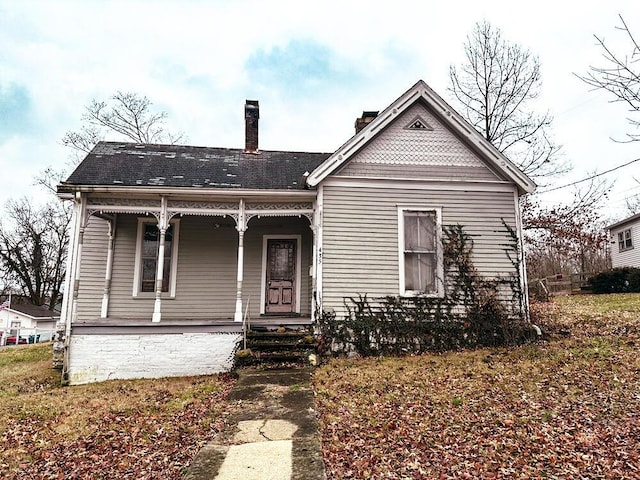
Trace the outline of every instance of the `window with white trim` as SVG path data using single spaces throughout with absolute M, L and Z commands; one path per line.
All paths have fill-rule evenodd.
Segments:
M 622 231 L 618 233 L 618 246 L 620 252 L 632 249 L 633 245 L 631 233 L 631 228 Z
M 401 207 L 398 209 L 399 215 L 400 293 L 407 296 L 424 295 L 436 296 L 442 294 L 442 259 L 440 209 L 434 209 Z
M 149 296 L 155 292 L 155 287 L 158 264 L 158 258 L 160 242 L 160 231 L 156 221 L 148 219 L 139 219 L 138 226 L 133 296 Z M 166 292 L 175 297 L 177 261 L 177 250 L 179 227 L 179 220 L 172 221 L 165 234 L 165 241 L 162 292 Z

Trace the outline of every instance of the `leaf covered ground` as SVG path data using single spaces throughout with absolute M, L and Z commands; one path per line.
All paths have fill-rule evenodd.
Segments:
M 0 477 L 7 479 L 180 479 L 188 463 L 203 444 L 224 427 L 227 416 L 225 398 L 232 385 L 232 377 L 227 375 L 153 380 L 113 381 L 73 387 L 61 387 L 59 373 L 51 369 L 51 344 L 3 348 L 0 352 Z
M 316 372 L 314 381 L 321 426 L 323 452 L 329 479 L 505 479 L 509 478 L 592 479 L 640 479 L 640 294 L 559 297 L 553 303 L 533 305 L 534 318 L 548 335 L 540 343 L 514 348 L 497 348 L 400 358 L 375 358 L 333 361 Z

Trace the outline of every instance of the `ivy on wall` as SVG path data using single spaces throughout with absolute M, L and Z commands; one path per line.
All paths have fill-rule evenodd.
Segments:
M 472 262 L 473 238 L 459 225 L 445 226 L 443 230 L 443 259 L 445 275 L 444 297 L 399 297 L 369 298 L 366 294 L 344 300 L 347 313 L 338 320 L 335 313 L 323 311 L 316 315 L 316 331 L 320 334 L 319 349 L 321 354 L 343 354 L 356 353 L 362 356 L 396 355 L 488 346 L 512 345 L 534 340 L 536 336 L 535 330 L 526 320 L 526 304 L 519 272 L 521 259 L 518 238 L 514 230 L 503 221 L 508 237 L 504 250 L 514 268 L 512 274 L 491 278 L 481 276 Z

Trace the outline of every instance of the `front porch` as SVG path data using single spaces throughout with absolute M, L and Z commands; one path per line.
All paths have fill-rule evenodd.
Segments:
M 70 250 L 70 275 L 63 313 L 66 343 L 63 376 L 69 383 L 76 384 L 116 378 L 136 378 L 217 373 L 230 370 L 234 362 L 234 352 L 241 346 L 245 330 L 309 329 L 314 309 L 316 243 L 314 219 L 315 194 L 311 192 L 286 192 L 277 195 L 211 199 L 203 192 L 190 196 L 145 194 L 136 198 L 78 193 L 75 204 L 74 242 Z
M 91 328 L 143 328 L 150 322 L 161 324 L 166 328 L 186 327 L 240 331 L 243 320 L 259 325 L 302 325 L 310 323 L 312 315 L 316 250 L 313 223 L 313 202 L 251 203 L 241 200 L 237 202 L 178 201 L 163 196 L 155 199 L 139 199 L 84 197 L 76 205 L 77 242 L 73 247 L 73 295 L 65 307 L 67 325 L 85 330 Z

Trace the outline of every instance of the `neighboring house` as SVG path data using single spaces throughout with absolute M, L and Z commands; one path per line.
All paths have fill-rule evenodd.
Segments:
M 48 341 L 52 339 L 57 323 L 60 319 L 59 312 L 49 310 L 46 306 L 37 306 L 25 302 L 19 297 L 13 297 L 11 301 L 7 302 L 9 306 L 0 310 L 0 333 L 3 337 L 0 341 L 0 345 L 4 345 L 8 337 L 12 337 L 22 338 L 29 343 Z
M 607 227 L 610 234 L 611 252 L 612 268 L 623 267 L 633 267 L 640 268 L 640 214 L 636 214 Z
M 443 278 L 442 226 L 460 224 L 474 237 L 474 263 L 482 275 L 524 275 L 504 253 L 509 239 L 503 221 L 520 234 L 519 196 L 534 190 L 535 184 L 485 140 L 421 80 L 378 115 L 367 111 L 356 123 L 356 133 L 334 153 L 263 151 L 258 148 L 258 101 L 247 101 L 245 108 L 246 148 L 240 149 L 100 142 L 58 189 L 60 198 L 73 200 L 75 211 L 63 319 L 66 331 L 64 375 L 71 384 L 117 378 L 206 374 L 229 370 L 245 317 L 253 325 L 309 326 L 318 310 L 343 311 L 345 299 L 364 293 L 371 297 L 428 295 L 442 296 L 447 279 Z

